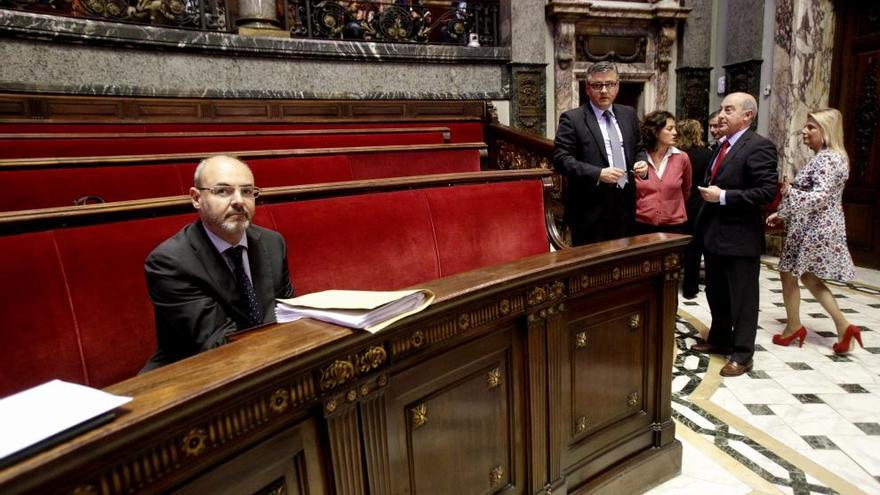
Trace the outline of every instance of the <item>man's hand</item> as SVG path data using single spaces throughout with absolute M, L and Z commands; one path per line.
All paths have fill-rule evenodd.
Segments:
M 706 187 L 697 187 L 704 201 L 712 203 L 716 203 L 720 201 L 720 198 L 722 189 L 715 185 L 713 185 Z
M 616 184 L 621 177 L 626 173 L 618 168 L 610 167 L 606 167 L 601 169 L 599 177 L 600 182 L 611 184 Z
M 648 168 L 648 164 L 645 160 L 641 160 L 636 162 L 633 167 L 633 171 L 636 176 L 641 179 L 647 179 Z

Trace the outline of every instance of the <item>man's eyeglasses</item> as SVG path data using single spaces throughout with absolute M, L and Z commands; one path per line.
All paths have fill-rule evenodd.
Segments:
M 209 191 L 211 194 L 221 198 L 230 198 L 234 195 L 236 190 L 240 191 L 241 196 L 248 199 L 252 199 L 256 198 L 260 195 L 261 189 L 253 186 L 242 186 L 240 187 L 224 185 L 219 185 L 212 187 L 196 187 L 196 189 L 203 191 Z
M 600 91 L 604 88 L 610 90 L 618 86 L 618 81 L 609 81 L 605 82 L 600 82 L 588 83 L 591 89 L 595 91 Z

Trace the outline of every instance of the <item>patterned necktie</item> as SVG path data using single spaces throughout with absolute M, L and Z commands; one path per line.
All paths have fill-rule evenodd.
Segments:
M 727 152 L 730 147 L 730 144 L 726 139 L 722 144 L 719 152 L 713 164 L 712 168 L 712 172 L 710 177 L 709 184 L 712 184 L 722 165 Z
M 617 168 L 625 172 L 618 181 L 617 184 L 619 188 L 624 188 L 627 181 L 625 160 L 622 145 L 621 137 L 614 123 L 613 115 L 608 109 L 603 114 L 607 123 L 606 127 L 608 134 L 612 152 L 611 162 L 613 167 Z
M 243 310 L 248 316 L 248 321 L 249 327 L 257 326 L 262 323 L 262 313 L 252 284 L 245 270 L 242 255 L 245 248 L 242 246 L 235 246 L 227 249 L 224 254 L 232 261 L 234 277 L 240 293 L 246 302 L 247 306 Z

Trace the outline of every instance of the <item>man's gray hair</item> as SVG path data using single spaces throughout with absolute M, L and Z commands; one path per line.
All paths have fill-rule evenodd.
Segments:
M 225 159 L 234 161 L 242 164 L 249 168 L 246 163 L 234 156 L 228 155 L 213 155 L 215 156 L 210 156 L 200 161 L 197 166 L 194 173 L 193 180 L 193 185 L 198 188 L 202 186 L 201 181 L 201 176 L 204 169 L 207 164 L 212 161 L 219 159 Z
M 591 79 L 592 74 L 610 72 L 612 71 L 619 75 L 619 73 L 615 64 L 611 62 L 605 61 L 601 61 L 591 65 L 587 70 L 586 77 L 588 81 Z

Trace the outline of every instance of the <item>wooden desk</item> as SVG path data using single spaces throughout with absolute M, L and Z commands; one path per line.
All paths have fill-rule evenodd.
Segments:
M 135 397 L 113 422 L 0 472 L 0 493 L 59 493 L 80 495 L 167 492 L 194 493 L 427 494 L 470 493 L 633 493 L 668 479 L 680 470 L 681 445 L 674 437 L 670 400 L 678 271 L 687 236 L 652 234 L 538 255 L 425 283 L 439 297 L 430 308 L 373 336 L 311 320 L 278 325 L 256 335 L 109 387 L 109 392 Z

